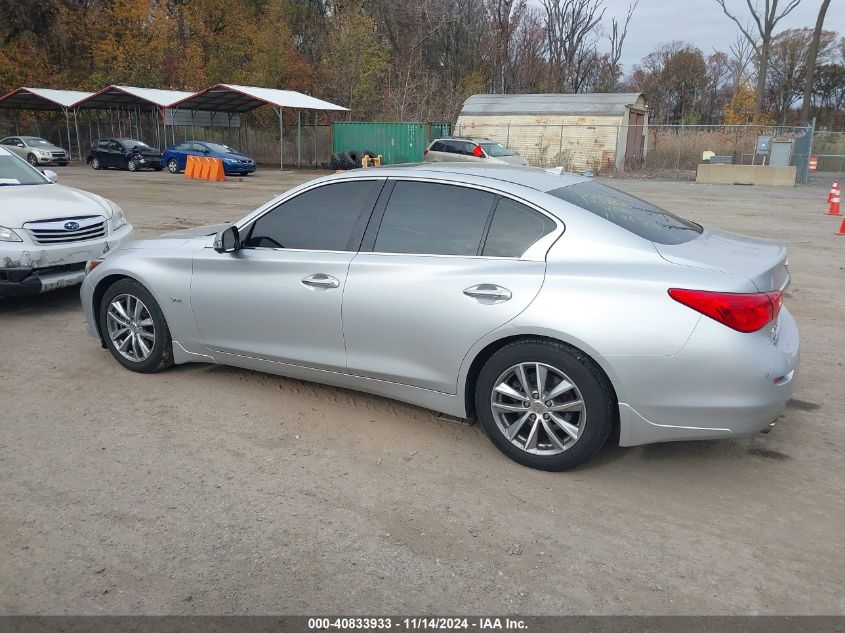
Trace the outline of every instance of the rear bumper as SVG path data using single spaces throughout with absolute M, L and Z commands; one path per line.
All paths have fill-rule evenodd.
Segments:
M 780 315 L 776 338 L 772 340 L 771 328 L 752 334 L 739 334 L 703 316 L 683 350 L 674 356 L 637 362 L 617 358 L 612 360 L 615 368 L 620 368 L 627 401 L 620 402 L 620 445 L 626 446 L 669 441 L 725 438 L 756 433 L 765 430 L 780 416 L 792 394 L 799 367 L 799 333 L 794 319 L 784 307 Z

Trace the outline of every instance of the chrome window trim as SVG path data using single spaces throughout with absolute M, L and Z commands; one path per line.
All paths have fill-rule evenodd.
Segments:
M 451 255 L 428 253 L 397 253 L 373 251 L 347 251 L 279 248 L 275 247 L 252 247 L 244 250 L 294 252 L 371 254 L 390 256 L 432 257 L 447 258 L 478 259 L 509 261 L 546 261 L 549 249 L 565 231 L 565 224 L 560 219 L 536 204 L 517 195 L 492 186 L 427 176 L 395 176 L 374 174 L 373 176 L 340 178 L 310 184 L 304 183 L 284 193 L 281 198 L 275 198 L 234 224 L 242 232 L 263 216 L 295 197 L 317 188 L 335 184 L 364 181 L 411 181 L 458 186 L 475 189 L 503 197 L 524 205 L 540 213 L 554 223 L 555 229 L 535 242 L 519 257 L 509 257 L 474 255 Z

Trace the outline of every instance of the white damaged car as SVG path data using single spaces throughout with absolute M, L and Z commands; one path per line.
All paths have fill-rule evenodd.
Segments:
M 56 184 L 57 176 L 48 170 L 43 174 L 18 156 L 0 147 L 0 297 L 35 294 L 81 283 L 85 275 L 86 263 L 103 255 L 131 237 L 133 230 L 120 207 L 113 202 L 95 194 Z

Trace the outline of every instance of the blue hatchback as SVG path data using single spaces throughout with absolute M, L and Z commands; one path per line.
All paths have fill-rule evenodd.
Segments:
M 202 157 L 221 158 L 226 175 L 246 175 L 256 171 L 256 164 L 255 160 L 221 143 L 201 141 L 187 141 L 168 148 L 162 153 L 162 162 L 172 174 L 177 174 L 185 169 L 187 157 L 192 155 Z

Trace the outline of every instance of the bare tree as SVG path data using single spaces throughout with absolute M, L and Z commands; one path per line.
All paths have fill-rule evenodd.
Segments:
M 822 0 L 813 34 L 813 38 L 807 56 L 807 62 L 805 70 L 803 100 L 801 114 L 801 122 L 806 122 L 810 115 L 810 110 L 816 64 L 823 25 L 827 9 L 831 0 Z
M 762 14 L 759 5 L 749 0 L 745 0 L 759 36 L 759 45 L 756 44 L 758 38 L 751 34 L 751 30 L 746 26 L 733 14 L 726 7 L 726 0 L 715 0 L 723 9 L 726 16 L 735 22 L 745 37 L 757 47 L 758 72 L 753 122 L 758 123 L 761 115 L 767 76 L 769 53 L 773 31 L 778 22 L 792 11 L 799 5 L 801 0 L 788 0 L 785 7 L 778 14 L 778 6 L 779 0 L 765 0 Z
M 611 20 L 611 32 L 607 36 L 610 43 L 609 66 L 609 83 L 610 92 L 616 91 L 617 78 L 620 74 L 619 63 L 621 58 L 623 45 L 627 34 L 628 26 L 632 16 L 638 5 L 639 0 L 635 0 L 629 7 L 624 22 L 620 28 L 620 24 L 614 16 Z
M 590 39 L 605 13 L 604 0 L 541 0 L 546 13 L 547 42 L 549 59 L 550 87 L 554 90 L 565 90 L 576 92 L 584 80 L 585 74 L 592 70 L 590 63 L 590 53 L 594 53 L 594 43 Z
M 733 95 L 735 95 L 738 87 L 749 77 L 749 67 L 756 53 L 756 44 L 748 40 L 741 34 L 737 34 L 734 40 L 729 46 L 729 50 L 731 54 L 731 59 L 729 65 L 730 69 Z

